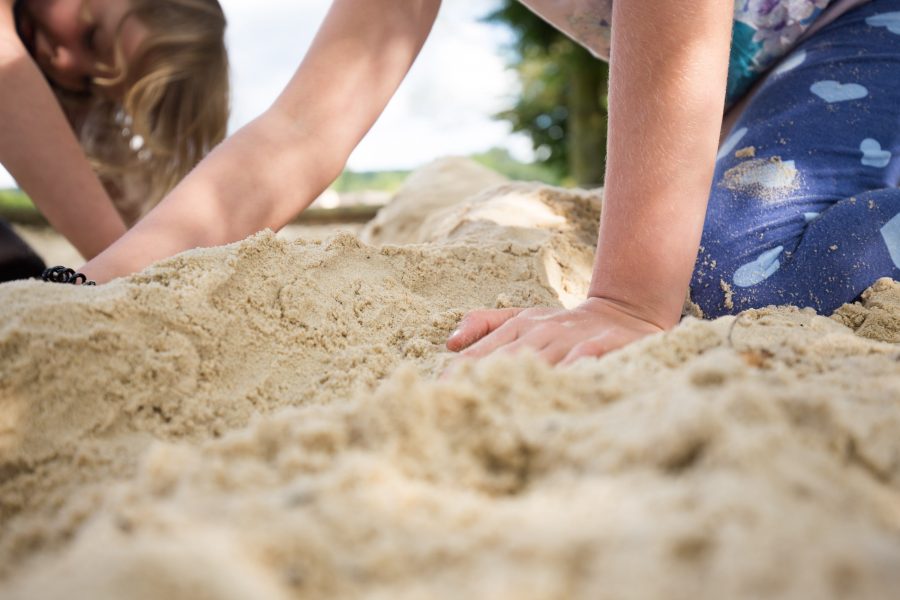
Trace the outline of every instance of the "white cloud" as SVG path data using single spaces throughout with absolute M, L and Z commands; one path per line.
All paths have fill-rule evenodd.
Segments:
M 266 109 L 285 86 L 311 44 L 312 40 L 330 5 L 330 0 L 306 0 L 299 2 L 291 0 L 220 0 L 229 22 L 227 37 L 233 80 L 233 112 L 231 121 L 233 129 L 243 125 Z
M 522 143 L 509 135 L 509 125 L 492 119 L 491 115 L 502 109 L 516 90 L 516 79 L 506 68 L 498 50 L 508 37 L 506 30 L 478 21 L 495 3 L 475 3 L 450 0 L 445 2 L 431 37 L 406 80 L 378 123 L 350 158 L 350 167 L 357 169 L 375 169 L 415 166 L 439 156 L 449 154 L 468 154 L 500 145 L 521 149 Z
M 358 170 L 370 170 L 414 167 L 442 155 L 478 152 L 497 145 L 509 147 L 518 155 L 528 157 L 530 145 L 523 138 L 510 135 L 507 124 L 491 119 L 491 115 L 504 107 L 516 90 L 515 77 L 506 70 L 499 50 L 508 37 L 507 30 L 478 20 L 495 5 L 495 1 L 445 0 L 434 30 L 419 59 L 380 120 L 350 158 L 349 167 Z M 285 86 L 308 48 L 330 5 L 331 0 L 221 0 L 229 22 L 228 42 L 233 78 L 233 99 L 232 130 L 245 124 L 266 109 Z M 13 185 L 12 179 L 0 168 L 0 188 Z
M 530 145 L 517 136 L 510 136 L 508 126 L 491 118 L 516 90 L 515 76 L 506 69 L 499 50 L 509 35 L 505 29 L 479 21 L 495 5 L 494 1 L 446 0 L 431 36 L 417 62 L 380 119 L 350 158 L 348 167 L 359 170 L 370 170 L 413 167 L 442 155 L 471 153 L 502 145 L 527 156 Z M 266 109 L 289 80 L 331 4 L 330 0 L 310 0 L 300 3 L 267 0 L 261 7 L 255 3 L 252 7 L 244 0 L 225 0 L 223 5 L 230 20 L 230 44 L 235 89 L 233 127 L 241 126 Z M 253 40 L 266 39 L 266 44 L 257 44 Z

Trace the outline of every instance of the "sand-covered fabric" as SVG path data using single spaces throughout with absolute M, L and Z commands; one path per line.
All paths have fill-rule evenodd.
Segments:
M 448 204 L 416 245 L 366 245 L 348 233 L 321 242 L 286 242 L 267 232 L 230 246 L 184 253 L 131 277 L 93 289 L 25 283 L 0 285 L 0 599 L 241 598 L 888 598 L 900 587 L 900 284 L 886 279 L 830 318 L 788 307 L 759 310 L 710 322 L 688 318 L 678 327 L 602 358 L 557 370 L 526 357 L 494 357 L 438 377 L 451 359 L 442 344 L 462 314 L 471 308 L 562 304 L 584 286 L 599 207 L 597 194 L 502 182 L 497 188 Z M 509 203 L 522 208 L 509 222 Z

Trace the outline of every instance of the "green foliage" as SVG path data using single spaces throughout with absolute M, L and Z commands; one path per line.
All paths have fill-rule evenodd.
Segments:
M 539 181 L 554 185 L 561 185 L 563 182 L 557 171 L 543 163 L 523 163 L 513 158 L 505 148 L 495 148 L 486 152 L 470 156 L 473 160 L 513 180 L 524 181 Z
M 43 216 L 32 203 L 25 193 L 17 189 L 0 189 L 0 218 L 8 221 L 22 224 L 41 225 L 45 225 L 46 221 Z
M 506 149 L 496 148 L 470 157 L 474 160 L 513 180 L 541 181 L 557 185 L 562 182 L 555 172 L 544 165 L 523 163 L 513 158 Z M 337 193 L 351 193 L 369 191 L 380 191 L 395 193 L 411 172 L 406 170 L 357 172 L 347 170 L 342 173 L 332 186 Z M 15 220 L 32 221 L 32 215 L 39 216 L 38 211 L 25 193 L 17 189 L 0 190 L 0 216 Z
M 409 171 L 384 171 L 362 172 L 344 171 L 331 187 L 338 193 L 349 193 L 367 191 L 379 191 L 396 192 L 409 174 Z
M 592 57 L 588 52 L 534 14 L 516 0 L 503 0 L 501 6 L 486 19 L 506 24 L 514 32 L 514 41 L 509 49 L 511 66 L 517 73 L 523 91 L 513 106 L 496 116 L 511 123 L 514 131 L 524 133 L 530 137 L 538 160 L 555 173 L 558 179 L 583 185 L 597 185 L 601 183 L 605 165 L 606 109 L 608 66 Z
M 512 157 L 505 148 L 494 148 L 483 153 L 472 155 L 471 159 L 513 180 L 537 181 L 558 185 L 564 183 L 556 170 L 542 163 L 523 163 Z M 388 171 L 356 172 L 347 170 L 343 172 L 330 188 L 339 193 L 350 193 L 366 191 L 383 191 L 393 193 L 398 190 L 410 173 L 404 170 Z
M 33 204 L 26 194 L 20 190 L 14 189 L 5 189 L 0 191 L 0 208 L 14 210 L 27 210 L 31 209 L 36 210 Z

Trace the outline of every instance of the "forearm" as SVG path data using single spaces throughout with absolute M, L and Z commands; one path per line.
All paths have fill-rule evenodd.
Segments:
M 84 272 L 100 282 L 139 270 L 159 259 L 199 246 L 211 246 L 236 241 L 264 228 L 280 229 L 313 201 L 338 176 L 348 156 L 376 120 L 409 69 L 424 42 L 436 16 L 440 0 L 372 0 L 362 3 L 352 0 L 335 0 L 326 22 L 293 79 L 269 111 L 220 145 L 155 209 L 117 243 L 85 267 Z
M 152 211 L 125 235 L 83 269 L 92 279 L 102 282 L 136 271 L 156 261 L 195 247 L 209 247 L 240 240 L 267 227 L 277 231 L 317 197 L 339 174 L 343 164 L 333 153 L 321 151 L 322 144 L 307 134 L 298 133 L 296 123 L 286 126 L 278 115 L 270 112 L 246 126 L 217 148 Z
M 97 177 L 93 172 L 60 107 L 48 85 L 14 32 L 10 19 L 4 14 L 0 27 L 0 89 L 4 90 L 0 97 L 0 161 L 29 195 L 51 224 L 85 256 L 90 258 L 98 254 L 123 234 L 126 228 Z
M 724 102 L 732 4 L 715 0 L 662 3 L 648 0 L 615 3 L 610 84 L 610 127 L 605 198 L 591 295 L 612 300 L 641 317 L 666 328 L 678 321 L 697 253 L 711 183 Z

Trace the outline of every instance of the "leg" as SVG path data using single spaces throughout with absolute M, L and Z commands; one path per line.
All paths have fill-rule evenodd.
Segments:
M 884 14 L 900 11 L 900 0 L 875 0 L 839 18 L 796 49 L 783 68 L 776 68 L 752 99 L 720 151 L 701 247 L 691 287 L 693 298 L 710 317 L 771 304 L 798 304 L 826 313 L 854 299 L 880 276 L 900 278 L 900 217 L 900 190 L 895 189 L 900 178 L 900 97 L 900 35 L 887 26 Z
M 43 261 L 12 229 L 6 221 L 0 220 L 0 282 L 38 277 L 45 267 Z

